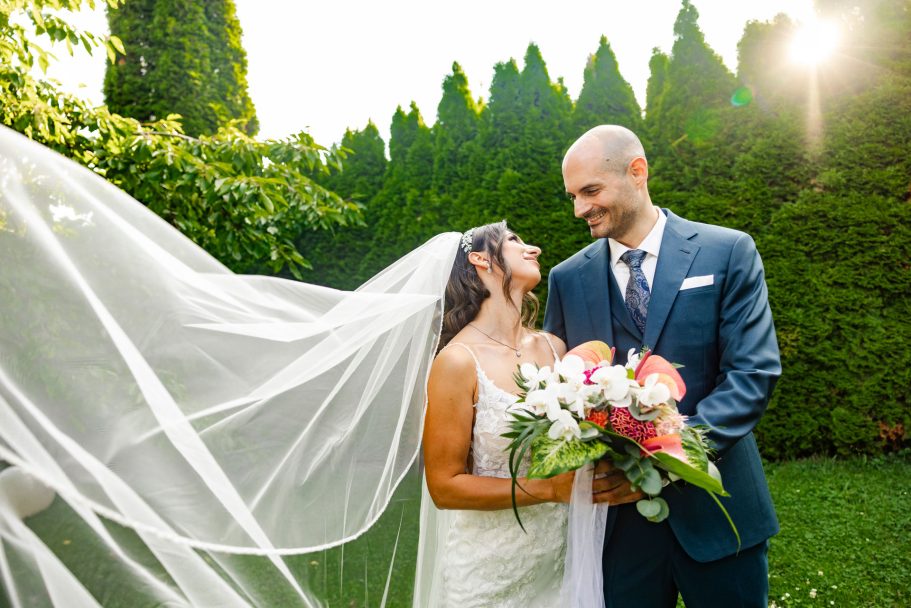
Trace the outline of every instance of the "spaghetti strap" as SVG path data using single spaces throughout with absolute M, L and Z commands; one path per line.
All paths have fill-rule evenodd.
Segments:
M 558 354 L 551 341 L 548 333 L 542 331 L 541 334 L 547 342 L 551 350 L 555 360 L 559 359 Z
M 476 365 L 477 369 L 481 370 L 481 366 L 479 361 L 472 349 L 465 344 L 460 342 L 451 342 L 444 348 L 448 348 L 451 346 L 459 346 L 463 348 L 470 354 Z

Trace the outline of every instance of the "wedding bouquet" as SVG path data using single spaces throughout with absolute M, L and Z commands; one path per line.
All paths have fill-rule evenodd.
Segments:
M 511 411 L 510 431 L 502 436 L 510 439 L 510 471 L 513 481 L 513 508 L 521 526 L 515 499 L 519 465 L 530 451 L 528 478 L 548 478 L 606 457 L 625 473 L 634 490 L 640 489 L 647 497 L 636 503 L 638 512 L 652 522 L 660 522 L 669 515 L 668 503 L 658 495 L 670 481 L 682 480 L 704 489 L 722 509 L 739 541 L 739 533 L 717 496 L 726 496 L 718 470 L 709 458 L 710 452 L 703 428 L 688 425 L 675 405 L 685 395 L 685 384 L 673 364 L 645 349 L 641 352 L 630 351 L 626 366 L 611 365 L 616 351 L 600 341 L 591 341 L 576 347 L 554 363 L 553 369 L 528 363 L 519 365 L 514 379 L 523 392 Z

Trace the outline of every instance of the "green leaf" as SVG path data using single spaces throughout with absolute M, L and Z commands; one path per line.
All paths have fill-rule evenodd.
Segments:
M 649 457 L 657 461 L 658 466 L 667 471 L 675 474 L 685 481 L 708 491 L 724 496 L 729 496 L 720 482 L 707 473 L 697 469 L 668 454 L 662 452 L 658 452 L 653 454 Z
M 722 511 L 732 530 L 737 540 L 738 546 L 738 553 L 741 546 L 741 539 L 738 531 L 729 514 L 715 493 L 711 492 L 707 492 Z
M 662 521 L 668 517 L 669 513 L 669 508 L 665 500 L 659 497 L 649 499 L 645 499 L 637 501 L 636 505 L 638 512 L 652 522 L 656 523 Z
M 689 427 L 685 427 L 681 433 L 681 437 L 682 447 L 689 461 L 695 468 L 708 473 L 708 458 L 700 434 L 696 431 Z
M 566 440 L 562 439 L 554 440 L 542 433 L 532 442 L 531 463 L 527 477 L 532 478 L 548 478 L 567 471 L 575 470 L 587 463 L 598 459 L 607 451 L 607 446 L 601 441 L 584 442 L 574 438 Z
M 643 517 L 650 518 L 654 517 L 660 513 L 660 506 L 657 500 L 647 499 L 643 499 L 636 502 L 636 506 L 637 510 Z
M 118 36 L 114 35 L 110 35 L 108 41 L 114 48 L 118 52 L 124 55 L 126 55 L 125 49 L 122 40 Z
M 633 399 L 628 408 L 628 410 L 634 419 L 641 421 L 650 421 L 656 419 L 660 412 L 657 408 L 644 413 L 642 411 L 639 407 L 637 399 Z
M 651 496 L 657 496 L 661 491 L 662 487 L 660 474 L 653 466 L 646 471 L 640 484 L 642 491 Z

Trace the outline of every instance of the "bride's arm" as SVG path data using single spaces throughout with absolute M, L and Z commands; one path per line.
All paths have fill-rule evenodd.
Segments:
M 440 353 L 432 365 L 428 387 L 428 407 L 425 421 L 423 445 L 426 478 L 429 492 L 437 507 L 443 509 L 497 510 L 512 508 L 510 479 L 471 475 L 467 471 L 474 411 L 474 395 L 477 379 L 474 361 L 468 353 L 456 348 L 449 348 Z M 569 502 L 574 473 L 566 473 L 550 479 L 520 479 L 516 492 L 517 505 L 524 506 L 548 502 Z

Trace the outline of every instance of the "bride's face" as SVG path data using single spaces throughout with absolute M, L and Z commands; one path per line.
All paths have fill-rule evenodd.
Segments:
M 542 250 L 536 246 L 524 243 L 519 236 L 510 231 L 507 235 L 502 248 L 502 254 L 504 261 L 511 270 L 513 287 L 521 287 L 526 291 L 533 289 L 541 280 L 540 264 L 538 258 Z

